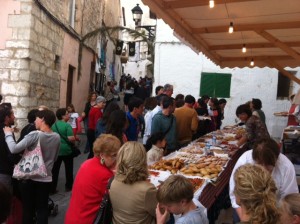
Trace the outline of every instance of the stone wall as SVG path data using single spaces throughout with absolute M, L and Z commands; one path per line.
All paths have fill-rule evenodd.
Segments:
M 61 91 L 66 92 L 60 89 L 61 85 L 62 75 L 61 65 L 63 62 L 63 51 L 67 34 L 74 39 L 76 47 L 78 47 L 80 37 L 100 27 L 104 18 L 104 12 L 107 6 L 113 13 L 113 8 L 117 8 L 117 14 L 109 14 L 108 24 L 118 25 L 120 8 L 117 0 L 110 1 L 102 0 L 93 0 L 75 1 L 75 21 L 74 28 L 70 27 L 69 18 L 70 9 L 69 5 L 72 0 L 51 1 L 45 0 L 36 1 L 34 0 L 18 0 L 20 10 L 16 9 L 13 14 L 10 12 L 5 12 L 8 18 L 7 27 L 12 30 L 11 38 L 5 41 L 5 49 L 0 49 L 0 92 L 4 97 L 4 102 L 11 102 L 17 119 L 18 127 L 23 127 L 27 122 L 26 118 L 28 111 L 40 105 L 46 105 L 55 111 L 60 105 Z M 89 81 L 86 76 L 82 81 L 78 81 L 74 86 L 85 86 L 80 93 L 73 89 L 73 98 L 77 100 L 76 94 L 85 95 L 81 93 L 85 91 L 87 96 L 89 89 Z M 99 34 L 85 42 L 90 49 L 96 49 Z M 93 52 L 84 50 L 84 54 L 89 60 L 81 60 L 87 64 L 82 68 L 90 68 Z M 38 2 L 44 6 L 48 12 L 47 14 L 40 6 Z M 15 0 L 7 0 L 14 4 Z M 85 74 L 90 74 L 90 71 L 85 71 Z M 108 51 L 114 51 L 113 48 Z
M 12 29 L 12 38 L 6 41 L 5 45 L 6 49 L 0 51 L 0 58 L 1 94 L 3 94 L 5 102 L 11 102 L 15 112 L 15 116 L 18 118 L 17 123 L 20 128 L 27 122 L 27 114 L 30 109 L 35 108 L 39 105 L 44 104 L 52 108 L 58 108 L 59 92 L 59 74 L 54 65 L 55 55 L 60 55 L 62 47 L 64 33 L 62 29 L 57 26 L 31 1 L 24 1 L 20 0 L 20 14 L 12 14 L 8 15 L 8 27 Z

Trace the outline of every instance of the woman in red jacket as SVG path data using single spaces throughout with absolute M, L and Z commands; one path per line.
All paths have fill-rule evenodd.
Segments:
M 116 157 L 121 145 L 120 139 L 110 134 L 103 134 L 94 141 L 94 157 L 84 162 L 81 166 L 78 172 L 74 183 L 69 207 L 66 213 L 65 224 L 80 224 L 93 223 L 99 209 L 101 201 L 106 189 L 108 181 L 114 174 L 112 170 L 115 170 L 116 161 Z
M 90 149 L 90 151 L 88 157 L 88 159 L 93 158 L 93 144 L 95 140 L 95 134 L 96 124 L 98 120 L 102 118 L 103 114 L 103 111 L 106 105 L 106 99 L 102 96 L 98 96 L 96 99 L 96 105 L 90 109 L 88 117 L 89 123 L 88 122 L 87 139 L 89 143 Z

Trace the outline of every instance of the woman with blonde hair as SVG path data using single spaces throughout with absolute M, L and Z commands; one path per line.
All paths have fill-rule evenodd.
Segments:
M 147 181 L 148 175 L 146 151 L 141 143 L 135 142 L 126 142 L 121 148 L 118 154 L 117 163 L 117 170 L 115 178 L 111 185 L 110 192 L 110 197 L 113 209 L 113 224 L 129 223 L 142 224 L 150 224 L 155 223 L 155 211 L 157 203 L 156 194 L 157 191 L 153 184 L 152 184 Z
M 116 137 L 110 134 L 103 134 L 95 140 L 93 147 L 94 157 L 86 161 L 82 164 L 76 176 L 73 188 L 69 207 L 66 213 L 65 222 L 66 224 L 71 223 L 93 223 L 96 217 L 98 211 L 109 180 L 114 174 L 117 154 L 120 148 L 121 144 L 120 140 Z
M 280 204 L 281 216 L 281 222 L 284 223 L 296 224 L 300 224 L 300 194 L 298 193 L 294 193 L 292 194 L 287 195 L 281 200 Z
M 241 223 L 262 224 L 274 224 L 279 223 L 280 215 L 276 205 L 276 194 L 277 188 L 273 179 L 270 173 L 266 169 L 259 165 L 246 164 L 238 168 L 235 173 L 234 176 L 235 185 L 234 192 L 236 199 L 237 204 L 241 207 Z

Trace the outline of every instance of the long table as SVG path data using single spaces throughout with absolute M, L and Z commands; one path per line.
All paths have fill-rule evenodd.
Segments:
M 229 198 L 229 180 L 233 169 L 237 161 L 242 154 L 248 149 L 247 144 L 239 149 L 231 156 L 224 169 L 220 174 L 216 180 L 216 182 L 206 182 L 202 190 L 200 189 L 198 193 L 194 196 L 198 198 L 199 196 L 199 200 L 203 206 L 207 208 L 208 213 L 207 213 L 210 224 L 214 224 L 214 223 L 218 216 L 219 212 L 222 208 L 227 208 L 231 206 Z M 163 157 L 167 159 L 173 158 L 170 153 L 169 157 Z M 166 177 L 171 174 L 166 174 L 165 179 Z M 200 137 L 205 139 L 205 136 Z M 198 142 L 198 139 L 193 142 Z M 209 132 L 208 135 L 212 135 Z M 157 168 L 153 170 L 158 170 Z
M 210 183 L 206 185 L 201 194 L 199 200 L 207 209 L 208 211 L 208 216 L 210 223 L 211 224 L 213 224 L 219 213 L 220 209 L 229 207 L 228 206 L 228 201 L 229 197 L 228 186 L 230 177 L 233 169 L 237 161 L 242 154 L 248 149 L 246 145 L 235 152 L 232 156 L 225 169 L 220 175 L 218 178 L 216 183 Z

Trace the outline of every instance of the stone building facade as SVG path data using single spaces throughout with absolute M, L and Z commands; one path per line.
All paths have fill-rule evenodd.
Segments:
M 36 0 L 6 0 L 1 2 L 0 27 L 1 31 L 0 42 L 0 90 L 5 102 L 11 103 L 18 119 L 18 126 L 22 127 L 27 122 L 26 118 L 29 110 L 35 108 L 39 105 L 45 105 L 54 110 L 60 107 L 64 107 L 69 103 L 73 103 L 78 112 L 82 111 L 91 86 L 93 86 L 95 74 L 94 66 L 97 55 L 97 44 L 101 37 L 97 35 L 87 39 L 84 43 L 82 50 L 80 48 L 80 42 L 83 36 L 105 24 L 111 26 L 119 25 L 121 10 L 119 0 L 64 0 L 58 1 Z M 107 54 L 112 56 L 107 58 L 107 62 L 114 60 L 113 55 L 114 46 L 112 42 L 107 49 Z M 81 65 L 81 76 L 78 78 L 78 70 Z M 120 67 L 118 61 L 113 64 L 116 68 Z M 82 56 L 81 61 L 78 60 L 80 53 Z

